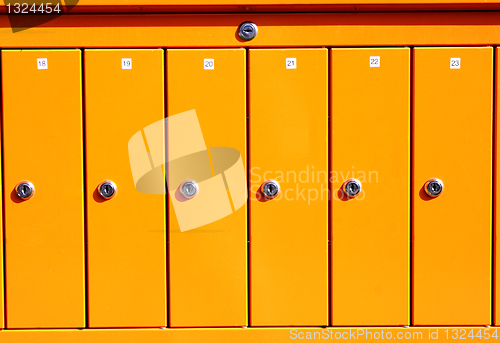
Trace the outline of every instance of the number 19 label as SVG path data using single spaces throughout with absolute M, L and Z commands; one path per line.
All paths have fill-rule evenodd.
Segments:
M 122 58 L 122 69 L 132 69 L 132 59 L 130 58 Z
M 459 58 L 451 58 L 450 61 L 450 69 L 460 69 L 461 65 L 461 59 Z
M 286 58 L 286 69 L 295 69 L 297 68 L 296 59 L 297 58 Z
M 37 61 L 37 65 L 38 69 L 48 69 L 47 58 L 38 58 Z

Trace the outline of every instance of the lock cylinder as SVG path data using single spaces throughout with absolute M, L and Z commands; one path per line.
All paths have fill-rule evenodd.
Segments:
M 278 182 L 274 180 L 267 180 L 262 183 L 260 190 L 266 200 L 270 200 L 273 199 L 279 195 L 280 191 L 280 186 Z
M 362 185 L 360 181 L 356 179 L 352 178 L 354 179 L 349 179 L 344 182 L 342 186 L 342 191 L 351 199 L 357 197 L 360 193 L 362 189 Z
M 34 195 L 35 194 L 35 190 L 34 186 L 31 182 L 27 181 L 21 181 L 16 185 L 15 190 L 18 197 L 23 201 L 31 199 Z
M 439 196 L 443 193 L 444 189 L 444 185 L 442 181 L 441 180 L 436 178 L 432 178 L 432 179 L 427 180 L 424 186 L 424 190 L 427 195 L 434 198 Z
M 181 194 L 187 199 L 191 199 L 195 197 L 198 193 L 199 191 L 199 187 L 197 183 L 193 180 L 184 180 L 179 187 Z
M 109 180 L 106 180 L 101 182 L 98 186 L 98 189 L 100 196 L 106 200 L 112 199 L 115 196 L 117 192 L 117 188 L 115 183 L 114 182 Z
M 258 33 L 258 29 L 257 25 L 252 22 L 244 22 L 239 26 L 238 30 L 238 34 L 241 39 L 247 41 L 251 40 L 256 37 L 257 33 Z

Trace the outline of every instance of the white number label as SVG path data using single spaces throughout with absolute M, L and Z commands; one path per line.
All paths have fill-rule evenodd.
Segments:
M 460 69 L 461 65 L 461 59 L 459 58 L 451 58 L 450 61 L 450 69 Z
M 295 69 L 297 68 L 296 59 L 297 58 L 286 58 L 286 69 Z
M 122 58 L 122 69 L 132 69 L 132 59 L 130 58 Z
M 204 59 L 204 69 L 207 70 L 214 70 L 214 59 Z
M 47 58 L 41 58 L 37 59 L 37 65 L 38 69 L 48 69 Z
M 122 58 L 122 69 L 132 69 L 132 59 L 130 58 Z
M 380 56 L 370 56 L 370 67 L 380 67 Z

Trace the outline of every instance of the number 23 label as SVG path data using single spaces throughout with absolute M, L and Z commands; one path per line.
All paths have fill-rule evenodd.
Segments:
M 460 69 L 461 65 L 461 58 L 451 58 L 450 61 L 450 69 Z

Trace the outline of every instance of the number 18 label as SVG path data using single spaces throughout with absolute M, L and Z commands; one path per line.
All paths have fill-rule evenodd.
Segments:
M 38 58 L 37 61 L 37 65 L 38 69 L 48 69 L 47 58 Z

